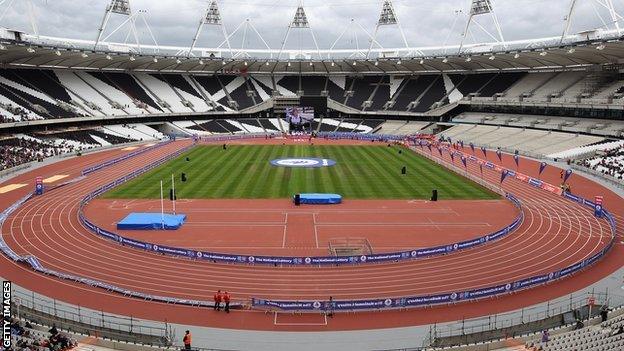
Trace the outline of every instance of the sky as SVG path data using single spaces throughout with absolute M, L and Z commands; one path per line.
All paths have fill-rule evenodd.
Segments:
M 320 48 L 329 48 L 344 31 L 344 36 L 335 44 L 335 48 L 344 49 L 369 46 L 369 38 L 359 25 L 372 34 L 381 9 L 382 0 L 305 0 L 304 5 L 310 25 Z M 459 44 L 466 22 L 470 0 L 394 0 L 393 5 L 410 47 L 415 47 Z M 491 0 L 505 40 L 517 40 L 561 35 L 571 0 Z M 41 35 L 94 40 L 105 9 L 110 0 L 32 0 L 35 21 Z M 208 0 L 130 0 L 132 11 L 145 10 L 144 16 L 159 45 L 189 46 L 197 28 L 199 21 L 208 5 Z M 248 18 L 271 48 L 279 49 L 300 0 L 220 0 L 219 4 L 226 31 L 231 33 Z M 573 16 L 572 32 L 596 28 L 604 28 L 603 20 L 608 23 L 609 13 L 595 0 L 578 0 L 579 5 Z M 0 26 L 31 32 L 26 0 L 6 0 L 0 7 Z M 285 45 L 288 49 L 314 49 L 311 32 L 305 29 L 293 29 Z M 378 32 L 378 41 L 384 48 L 404 46 L 399 30 L 396 26 L 382 26 Z M 245 42 L 243 36 L 245 25 L 229 39 L 234 47 L 265 48 L 249 25 Z M 215 47 L 222 43 L 224 37 L 217 26 L 205 26 L 197 45 L 203 47 Z M 493 40 L 477 26 L 472 25 L 466 43 Z M 490 15 L 483 15 L 475 18 L 486 29 L 496 36 L 494 24 Z M 139 19 L 137 26 L 141 43 L 153 43 L 143 22 Z M 113 15 L 104 36 L 108 34 L 124 20 L 123 16 Z M 123 42 L 128 31 L 124 26 L 108 40 Z M 614 0 L 619 13 L 624 15 L 624 0 Z

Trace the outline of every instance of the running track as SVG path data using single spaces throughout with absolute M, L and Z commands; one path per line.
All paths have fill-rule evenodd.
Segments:
M 588 210 L 564 199 L 544 192 L 514 180 L 506 180 L 504 189 L 513 193 L 523 202 L 525 221 L 509 238 L 473 250 L 419 261 L 370 265 L 314 268 L 306 267 L 277 267 L 224 265 L 195 262 L 137 251 L 96 237 L 81 226 L 77 218 L 78 203 L 83 196 L 94 188 L 145 164 L 155 160 L 184 146 L 188 142 L 176 142 L 93 174 L 83 181 L 52 191 L 25 204 L 8 219 L 2 229 L 5 241 L 19 254 L 31 254 L 37 256 L 43 265 L 49 268 L 100 280 L 145 293 L 185 298 L 209 300 L 214 290 L 227 288 L 237 299 L 246 299 L 252 296 L 279 299 L 326 299 L 328 295 L 338 299 L 405 296 L 474 289 L 545 273 L 570 265 L 592 255 L 607 244 L 610 234 L 607 222 L 596 220 Z M 497 184 L 500 174 L 485 169 L 485 179 Z M 248 327 L 263 329 L 268 327 L 247 322 Z M 469 164 L 469 172 L 478 173 L 478 166 Z M 613 207 L 614 203 L 606 202 L 606 207 L 619 214 Z M 78 287 L 82 291 L 94 291 L 90 288 Z M 75 288 L 76 284 L 63 282 Z M 171 306 L 172 312 L 180 306 Z

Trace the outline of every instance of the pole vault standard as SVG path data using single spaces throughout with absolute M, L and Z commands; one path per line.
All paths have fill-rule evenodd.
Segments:
M 160 189 L 161 207 L 161 221 L 163 231 L 165 229 L 164 216 L 164 208 L 163 189 L 163 182 L 161 179 L 160 184 Z
M 173 211 L 174 216 L 176 213 L 176 199 L 175 184 L 175 180 L 173 172 L 171 176 L 172 182 L 172 195 Z

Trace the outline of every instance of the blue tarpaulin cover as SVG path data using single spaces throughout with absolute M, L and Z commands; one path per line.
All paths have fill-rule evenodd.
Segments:
M 340 204 L 342 199 L 341 195 L 336 194 L 322 193 L 303 193 L 299 195 L 301 204 Z
M 163 218 L 161 213 L 131 213 L 118 223 L 117 224 L 117 230 L 163 230 Z M 170 214 L 164 213 L 164 229 L 169 230 L 174 230 L 180 228 L 186 219 L 186 214 Z

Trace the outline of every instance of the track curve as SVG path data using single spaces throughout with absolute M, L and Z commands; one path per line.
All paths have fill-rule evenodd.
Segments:
M 129 289 L 149 294 L 210 301 L 213 290 L 227 289 L 238 299 L 257 297 L 280 299 L 325 299 L 329 296 L 339 299 L 351 299 L 421 295 L 475 289 L 546 273 L 586 259 L 602 249 L 608 243 L 611 234 L 607 224 L 598 220 L 586 208 L 512 179 L 505 183 L 504 190 L 514 193 L 523 202 L 524 222 L 511 237 L 476 249 L 423 260 L 348 267 L 272 267 L 229 265 L 202 263 L 142 252 L 98 238 L 81 225 L 78 219 L 78 205 L 83 196 L 92 189 L 189 144 L 186 140 L 169 144 L 88 176 L 85 180 L 47 193 L 24 204 L 6 220 L 3 230 L 5 240 L 19 255 L 35 255 L 45 267 L 106 282 Z M 499 176 L 494 171 L 484 170 L 484 179 L 496 184 Z M 478 167 L 469 164 L 468 171 L 477 175 Z

